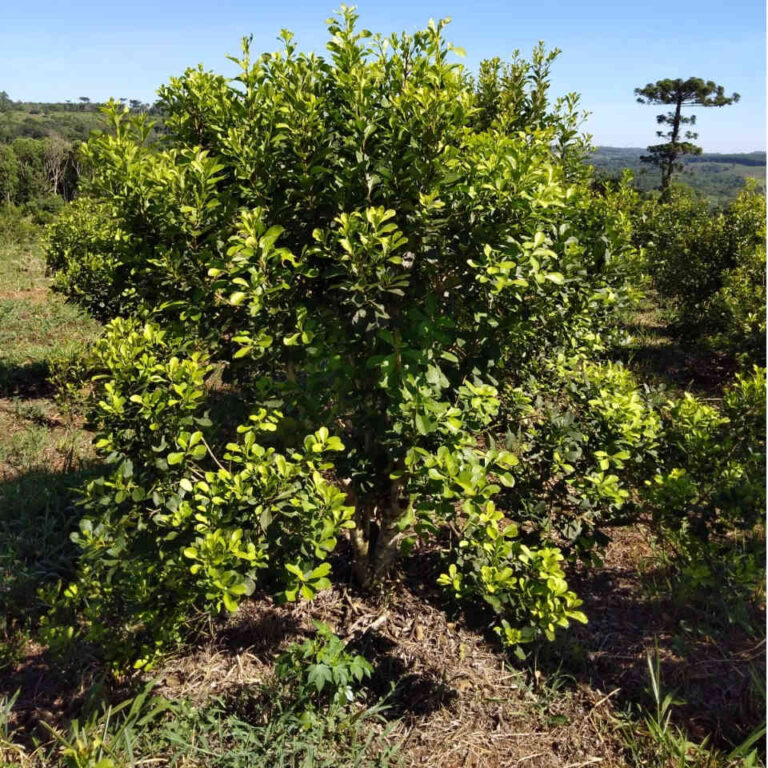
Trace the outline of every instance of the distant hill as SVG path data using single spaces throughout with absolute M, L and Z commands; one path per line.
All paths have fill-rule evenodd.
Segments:
M 57 136 L 67 141 L 83 141 L 88 138 L 91 131 L 104 128 L 104 120 L 100 109 L 102 105 L 83 97 L 76 102 L 44 103 L 13 101 L 4 92 L 0 92 L 0 143 L 9 143 L 18 138 L 42 139 Z M 139 100 L 122 100 L 134 112 L 146 112 L 155 115 L 157 108 Z
M 705 153 L 685 159 L 685 170 L 677 176 L 677 180 L 686 184 L 703 195 L 713 204 L 723 204 L 734 198 L 743 187 L 747 178 L 755 178 L 760 187 L 766 189 L 766 153 L 758 151 L 747 153 Z M 637 187 L 645 192 L 658 187 L 660 174 L 656 169 L 641 162 L 640 157 L 648 152 L 645 148 L 602 147 L 597 147 L 591 158 L 591 162 L 598 171 L 609 176 L 618 176 L 625 167 L 634 172 Z
M 62 108 L 66 105 L 47 104 L 45 105 L 24 105 L 19 108 L 10 109 L 0 112 L 0 142 L 10 142 L 18 138 L 44 139 L 56 135 L 68 141 L 84 141 L 92 130 L 104 128 L 102 115 L 94 105 L 87 111 L 78 111 Z
M 4 218 L 6 206 L 19 207 L 14 215 L 31 217 L 36 223 L 47 223 L 65 201 L 71 200 L 76 193 L 82 166 L 78 158 L 78 146 L 96 129 L 105 129 L 106 125 L 100 104 L 91 102 L 87 97 L 81 97 L 78 102 L 40 103 L 12 101 L 6 92 L 0 90 L 0 197 Z M 157 107 L 134 100 L 121 100 L 132 113 L 158 113 Z M 155 120 L 152 137 L 161 129 L 160 120 Z

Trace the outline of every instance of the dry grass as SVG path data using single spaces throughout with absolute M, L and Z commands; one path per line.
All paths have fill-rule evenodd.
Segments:
M 548 676 L 512 669 L 498 647 L 480 633 L 448 618 L 443 610 L 402 588 L 366 600 L 342 587 L 334 587 L 310 603 L 280 607 L 258 600 L 244 605 L 235 618 L 217 631 L 213 639 L 189 654 L 169 659 L 158 672 L 159 692 L 172 699 L 185 699 L 202 705 L 211 695 L 233 696 L 243 689 L 270 681 L 273 661 L 281 649 L 312 632 L 313 621 L 324 621 L 372 661 L 375 668 L 372 686 L 376 695 L 387 695 L 390 682 L 396 686 L 387 698 L 390 717 L 397 721 L 388 738 L 400 743 L 405 765 L 450 768 L 457 766 L 492 768 L 517 765 L 560 766 L 592 765 L 623 766 L 620 743 L 610 718 L 611 697 L 601 690 L 570 682 L 553 693 Z

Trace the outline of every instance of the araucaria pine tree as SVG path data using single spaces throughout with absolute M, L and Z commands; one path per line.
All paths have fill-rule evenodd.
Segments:
M 657 115 L 657 123 L 661 126 L 668 126 L 669 130 L 657 130 L 657 136 L 668 141 L 648 147 L 649 155 L 641 157 L 641 161 L 657 166 L 661 172 L 661 188 L 664 193 L 669 187 L 673 173 L 682 170 L 682 164 L 678 161 L 682 156 L 700 154 L 702 148 L 691 142 L 698 138 L 698 134 L 689 130 L 681 131 L 681 127 L 695 124 L 696 115 L 684 116 L 682 110 L 686 107 L 720 107 L 736 103 L 740 98 L 738 92 L 726 97 L 723 85 L 697 78 L 684 79 L 662 79 L 635 90 L 637 101 L 642 104 L 673 106 L 672 111 Z

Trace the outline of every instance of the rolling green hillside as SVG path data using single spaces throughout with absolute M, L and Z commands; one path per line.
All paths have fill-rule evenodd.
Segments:
M 56 136 L 67 141 L 82 141 L 88 138 L 91 131 L 103 128 L 103 119 L 100 109 L 101 105 L 84 97 L 77 102 L 47 103 L 12 101 L 4 92 L 0 92 L 0 143 L 9 143 L 18 138 L 44 139 Z M 154 113 L 155 109 L 151 105 L 135 100 L 121 99 L 132 111 Z
M 721 154 L 707 153 L 687 159 L 685 170 L 676 177 L 677 181 L 685 183 L 704 196 L 713 204 L 723 204 L 734 198 L 743 187 L 747 178 L 755 178 L 761 188 L 765 189 L 766 171 L 766 152 Z M 611 176 L 618 176 L 624 168 L 634 171 L 637 186 L 644 191 L 656 188 L 659 183 L 659 174 L 656 169 L 640 161 L 640 157 L 647 152 L 643 148 L 597 147 L 592 156 L 592 163 L 599 172 Z

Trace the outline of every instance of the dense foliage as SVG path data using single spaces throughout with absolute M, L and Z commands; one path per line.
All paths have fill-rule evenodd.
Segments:
M 0 143 L 0 214 L 10 207 L 16 207 L 42 221 L 60 209 L 62 202 L 73 197 L 80 170 L 76 145 L 56 137 L 42 139 L 18 138 L 7 144 Z
M 646 249 L 648 270 L 659 293 L 672 304 L 679 332 L 686 337 L 707 340 L 716 348 L 725 350 L 744 359 L 761 364 L 765 363 L 765 224 L 766 218 L 765 195 L 750 184 L 726 209 L 712 213 L 702 200 L 675 190 L 667 202 L 649 201 L 644 207 L 638 237 Z
M 257 409 L 228 444 L 214 443 L 218 457 L 205 437 L 213 424 L 202 409 L 208 394 L 204 383 L 212 365 L 197 351 L 173 345 L 157 327 L 115 319 L 94 348 L 94 365 L 109 372 L 95 418 L 102 429 L 95 445 L 117 469 L 110 476 L 94 479 L 85 490 L 86 513 L 74 538 L 82 552 L 78 582 L 67 587 L 64 596 L 81 607 L 85 636 L 103 645 L 110 656 L 122 659 L 126 640 L 133 655 L 141 648 L 138 665 L 151 660 L 155 649 L 177 638 L 177 633 L 194 608 L 235 610 L 241 597 L 252 593 L 259 577 L 284 599 L 309 598 L 328 584 L 329 564 L 321 561 L 334 549 L 340 530 L 351 525 L 352 508 L 345 506 L 345 496 L 320 474 L 333 466 L 322 455 L 344 447 L 322 427 L 304 440 L 303 453 L 293 450 L 288 457 L 256 442 L 259 433 L 274 431 L 280 413 Z M 74 634 L 74 628 L 55 614 L 47 635 L 53 644 Z M 124 625 L 121 620 L 128 615 L 141 626 Z
M 257 588 L 284 600 L 310 597 L 329 584 L 331 556 L 345 538 L 357 584 L 368 589 L 385 577 L 398 555 L 425 545 L 437 550 L 442 564 L 437 581 L 455 599 L 484 607 L 503 643 L 514 647 L 586 618 L 564 575 L 567 559 L 598 560 L 602 524 L 631 514 L 644 480 L 658 471 L 660 451 L 669 452 L 664 408 L 640 390 L 628 370 L 600 359 L 633 292 L 626 282 L 638 269 L 627 212 L 636 199 L 624 184 L 597 189 L 590 181 L 575 95 L 548 103 L 548 72 L 555 56 L 537 47 L 530 61 L 484 62 L 476 82 L 452 59 L 439 22 L 418 33 L 384 39 L 356 29 L 354 11 L 330 21 L 329 57 L 299 54 L 287 32 L 283 52 L 252 58 L 247 40 L 234 80 L 193 68 L 160 90 L 168 134 L 160 144 L 150 142 L 151 123 L 113 104 L 106 112 L 110 129 L 88 141 L 82 157 L 92 171 L 81 196 L 50 228 L 47 251 L 59 288 L 108 325 L 94 352 L 93 423 L 108 472 L 85 488 L 86 512 L 76 537 L 81 552 L 77 578 L 50 591 L 49 639 L 58 642 L 80 637 L 97 643 L 118 663 L 150 664 L 158 650 L 180 639 L 193 612 L 230 610 Z
M 0 91 L 0 235 L 5 243 L 29 241 L 28 232 L 33 225 L 50 222 L 65 202 L 75 197 L 81 175 L 86 171 L 78 148 L 92 131 L 105 128 L 101 106 L 82 96 L 77 103 L 28 103 L 11 100 L 5 92 Z M 131 99 L 128 108 L 134 114 L 151 114 L 159 119 L 153 135 L 161 129 L 161 117 L 155 107 Z
M 664 433 L 664 449 L 657 473 L 647 481 L 643 501 L 653 518 L 662 543 L 673 555 L 672 568 L 681 585 L 680 596 L 689 600 L 694 594 L 713 596 L 726 605 L 725 617 L 744 624 L 750 620 L 747 607 L 765 603 L 765 540 L 764 517 L 766 498 L 765 475 L 766 370 L 756 367 L 751 372 L 739 375 L 724 393 L 722 408 L 718 409 L 689 394 L 662 405 L 661 412 L 668 426 Z

